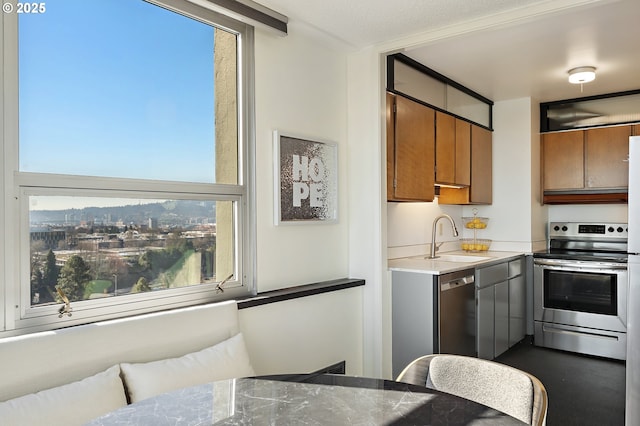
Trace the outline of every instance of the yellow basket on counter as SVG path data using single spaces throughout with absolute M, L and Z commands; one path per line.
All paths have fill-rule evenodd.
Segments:
M 491 245 L 492 240 L 488 239 L 464 238 L 460 240 L 462 250 L 468 252 L 483 252 L 488 251 Z

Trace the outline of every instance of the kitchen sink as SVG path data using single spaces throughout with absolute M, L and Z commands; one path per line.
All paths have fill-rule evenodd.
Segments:
M 436 257 L 436 258 L 431 260 L 436 260 L 450 262 L 454 262 L 471 263 L 483 261 L 492 259 L 492 257 L 486 256 L 464 255 L 441 255 Z

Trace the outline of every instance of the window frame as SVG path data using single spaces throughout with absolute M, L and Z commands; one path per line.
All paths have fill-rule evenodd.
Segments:
M 0 48 L 4 64 L 0 69 L 0 78 L 3 83 L 3 101 L 0 105 L 0 125 L 3 130 L 0 160 L 4 167 L 0 180 L 2 195 L 0 202 L 0 220 L 4 235 L 3 242 L 0 246 L 0 270 L 5 272 L 0 278 L 0 294 L 4 294 L 4 303 L 0 303 L 0 337 L 58 328 L 104 320 L 252 295 L 256 294 L 255 275 L 255 125 L 254 102 L 254 30 L 251 26 L 184 0 L 139 0 L 155 5 L 237 35 L 237 62 L 238 185 L 53 174 L 19 171 L 18 108 L 18 18 L 16 14 L 4 14 L 0 21 L 0 32 L 3 38 Z M 74 302 L 72 316 L 57 317 L 60 304 L 30 307 L 30 240 L 28 195 L 62 195 L 134 198 L 202 199 L 212 201 L 234 200 L 235 254 L 235 276 L 225 287 L 224 292 L 216 291 L 213 283 L 149 293 Z

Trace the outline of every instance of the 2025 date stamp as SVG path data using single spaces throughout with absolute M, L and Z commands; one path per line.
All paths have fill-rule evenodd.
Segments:
M 18 2 L 14 4 L 10 2 L 6 2 L 2 4 L 2 9 L 4 13 L 30 14 L 42 14 L 46 12 L 46 2 Z

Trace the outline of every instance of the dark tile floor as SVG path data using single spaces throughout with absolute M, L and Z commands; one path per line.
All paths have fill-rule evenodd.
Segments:
M 624 426 L 625 390 L 625 362 L 576 354 L 533 346 L 532 337 L 529 336 L 497 358 L 496 361 L 524 370 L 537 377 L 546 386 L 549 402 L 547 416 L 547 426 L 570 426 L 574 425 L 587 426 L 591 425 L 598 426 Z

